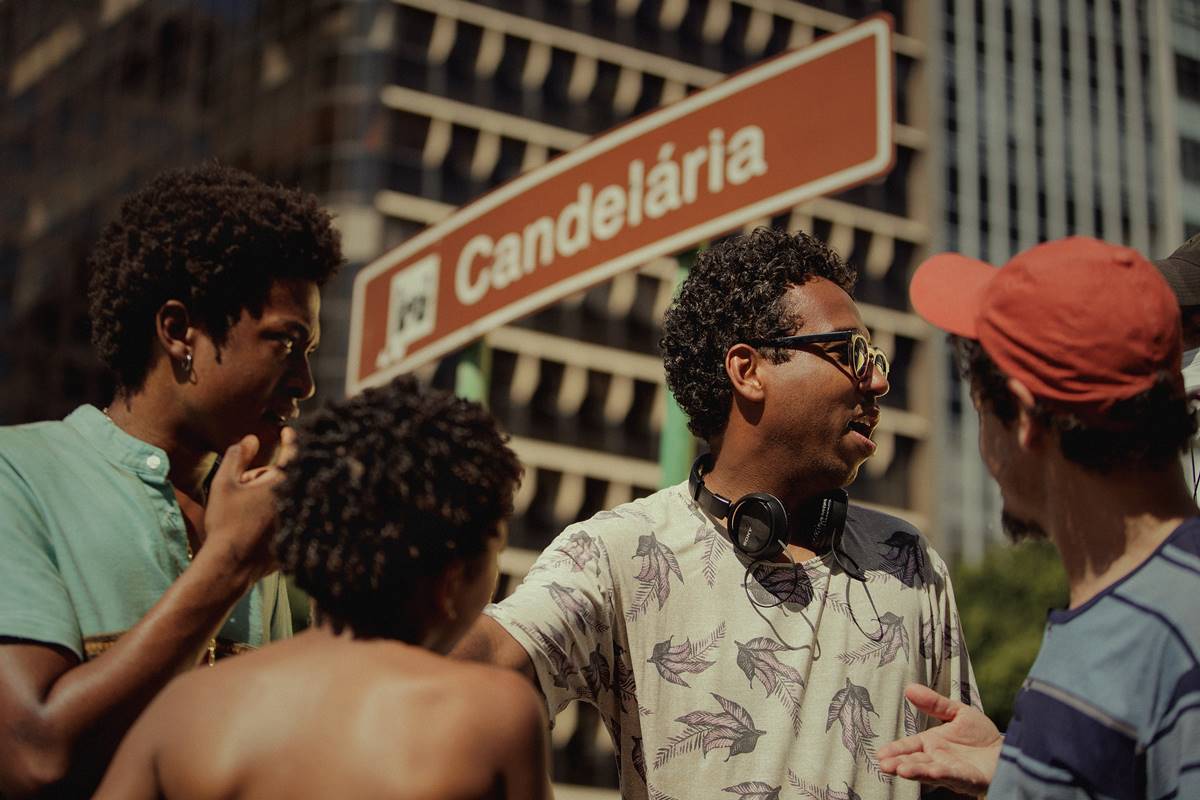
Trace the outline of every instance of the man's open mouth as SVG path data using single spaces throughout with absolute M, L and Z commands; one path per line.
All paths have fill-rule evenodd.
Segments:
M 869 440 L 877 423 L 876 420 L 862 419 L 852 420 L 847 426 L 849 430 L 856 432 Z

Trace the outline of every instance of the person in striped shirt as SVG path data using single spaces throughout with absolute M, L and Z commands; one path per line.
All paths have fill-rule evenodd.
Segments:
M 1152 264 L 1135 251 L 1088 238 L 1074 237 L 1039 245 L 1020 254 L 999 269 L 957 254 L 941 254 L 920 265 L 909 292 L 917 313 L 952 336 L 980 418 L 980 453 L 1003 492 L 1005 529 L 1015 537 L 1046 536 L 1056 545 L 1070 584 L 1069 608 L 1049 612 L 1041 650 L 1016 700 L 1012 724 L 1003 736 L 981 712 L 922 687 L 909 687 L 908 700 L 945 724 L 889 744 L 879 751 L 881 769 L 889 773 L 992 798 L 1200 798 L 1200 517 L 1177 460 L 1197 428 L 1180 376 L 1180 315 L 1174 296 Z

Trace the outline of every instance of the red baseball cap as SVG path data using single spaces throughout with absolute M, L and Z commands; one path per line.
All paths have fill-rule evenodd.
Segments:
M 1180 315 L 1176 298 L 1154 265 L 1133 249 L 1086 237 L 1070 237 L 1040 244 L 1018 254 L 1000 268 L 953 252 L 933 256 L 918 267 L 910 285 L 910 299 L 917 313 L 932 324 L 952 334 L 977 340 L 1003 373 L 1022 382 L 1036 398 L 1094 420 L 1105 415 L 1114 403 L 1149 390 L 1164 372 L 1175 376 L 1182 392 Z

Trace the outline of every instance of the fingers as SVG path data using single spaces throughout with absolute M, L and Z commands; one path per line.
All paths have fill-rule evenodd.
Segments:
M 251 462 L 258 450 L 259 446 L 258 439 L 252 435 L 247 435 L 227 448 L 219 466 L 214 480 L 224 480 L 231 483 L 239 481 L 247 464 Z
M 265 475 L 273 472 L 275 468 L 267 466 L 250 469 L 243 473 L 240 478 L 240 482 L 244 484 L 253 482 Z
M 881 762 L 885 759 L 893 759 L 915 753 L 921 752 L 924 748 L 924 742 L 921 733 L 890 742 L 879 749 L 878 756 Z
M 910 684 L 905 691 L 906 698 L 920 711 L 944 722 L 953 719 L 963 704 L 945 697 L 926 686 L 918 684 Z
M 275 460 L 275 467 L 283 468 L 297 456 L 298 452 L 298 436 L 295 430 L 289 427 L 283 427 L 280 432 L 280 440 Z
M 933 760 L 928 754 L 921 752 L 913 752 L 903 755 L 895 755 L 885 756 L 881 750 L 879 757 L 879 764 L 881 770 L 890 774 L 896 774 L 908 778 L 920 777 L 917 773 L 933 764 Z
M 881 771 L 907 779 L 920 782 L 928 786 L 942 786 L 961 793 L 975 794 L 977 783 L 964 773 L 959 765 L 940 760 L 926 753 L 915 753 L 910 755 L 888 759 L 880 758 L 879 764 Z

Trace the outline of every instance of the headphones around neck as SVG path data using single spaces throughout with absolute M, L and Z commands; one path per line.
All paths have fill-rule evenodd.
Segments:
M 702 477 L 714 467 L 713 455 L 706 453 L 694 460 L 689 477 L 689 492 L 695 502 L 710 515 L 725 522 L 729 538 L 738 551 L 756 561 L 771 561 L 783 552 L 789 540 L 788 514 L 781 501 L 772 494 L 755 492 L 733 501 L 708 489 Z M 837 489 L 813 500 L 804 510 L 804 517 L 812 523 L 804 526 L 808 532 L 806 538 L 798 543 L 816 552 L 822 552 L 835 546 L 840 538 L 845 524 L 849 499 L 845 491 Z

